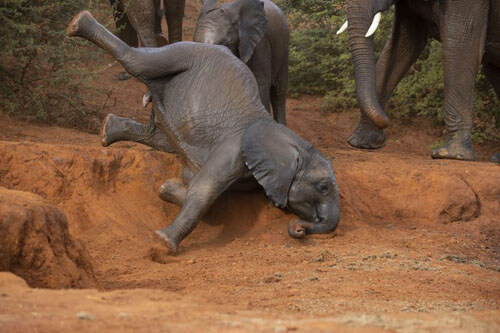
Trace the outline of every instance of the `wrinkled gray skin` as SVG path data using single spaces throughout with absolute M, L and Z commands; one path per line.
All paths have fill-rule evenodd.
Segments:
M 471 133 L 473 125 L 473 103 L 475 79 L 481 64 L 484 72 L 500 97 L 500 0 L 396 0 L 350 0 L 347 5 L 349 40 L 354 65 L 358 101 L 362 111 L 360 123 L 348 140 L 351 145 L 358 148 L 373 149 L 383 147 L 385 143 L 383 129 L 389 124 L 384 108 L 394 89 L 421 53 L 430 37 L 441 41 L 443 50 L 444 83 L 445 87 L 444 118 L 447 129 L 447 141 L 443 146 L 432 151 L 431 158 L 474 160 L 475 156 L 471 142 Z M 386 10 L 395 3 L 395 16 L 392 32 L 375 66 L 375 61 L 373 37 L 364 37 L 376 13 Z
M 184 13 L 185 0 L 163 0 L 164 10 L 161 9 L 161 0 L 110 0 L 119 37 L 129 45 L 133 47 L 139 47 L 139 40 L 142 47 L 156 47 L 180 41 L 182 40 L 182 25 Z M 165 15 L 168 28 L 168 39 L 162 34 L 161 27 L 161 21 L 163 15 Z
M 216 8 L 217 0 L 205 0 L 201 13 L 197 21 L 194 37 L 195 42 L 226 46 L 247 65 L 254 74 L 257 81 L 262 102 L 269 112 L 272 105 L 274 119 L 279 123 L 286 125 L 286 100 L 288 81 L 288 48 L 289 32 L 287 20 L 281 9 L 270 0 L 238 0 L 224 4 Z
M 163 0 L 163 10 L 161 7 L 162 0 L 110 0 L 118 36 L 129 45 L 133 47 L 138 47 L 140 42 L 141 47 L 159 47 L 171 43 L 177 42 L 182 40 L 182 28 L 185 4 L 185 0 Z M 165 16 L 168 28 L 168 39 L 163 35 L 161 27 L 161 21 L 164 14 Z M 124 72 L 118 74 L 118 79 L 123 80 L 129 79 L 131 76 Z
M 165 139 L 175 152 L 182 157 L 186 165 L 182 180 L 177 178 L 168 180 L 160 187 L 160 198 L 183 206 L 171 225 L 156 232 L 175 253 L 179 244 L 196 226 L 199 220 L 221 193 L 238 184 L 261 184 L 269 198 L 276 206 L 289 209 L 301 217 L 288 232 L 294 237 L 300 237 L 307 233 L 324 233 L 334 231 L 340 219 L 339 194 L 336 179 L 329 161 L 309 143 L 284 126 L 274 121 L 261 102 L 256 81 L 251 71 L 225 47 L 189 42 L 181 42 L 158 48 L 131 48 L 94 20 L 90 13 L 82 12 L 73 19 L 67 30 L 68 35 L 82 37 L 105 49 L 133 75 L 144 83 L 150 92 Z M 112 123 L 105 122 L 103 131 L 105 136 Z

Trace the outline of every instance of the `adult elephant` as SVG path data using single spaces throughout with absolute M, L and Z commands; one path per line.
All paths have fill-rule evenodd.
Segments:
M 289 30 L 286 17 L 279 7 L 270 0 L 237 0 L 224 4 L 217 8 L 217 0 L 205 0 L 199 17 L 197 21 L 194 37 L 195 42 L 226 46 L 248 66 L 253 73 L 257 81 L 262 102 L 269 112 L 272 105 L 274 119 L 279 123 L 286 125 L 286 99 L 288 83 L 288 76 Z
M 348 140 L 351 145 L 358 148 L 375 149 L 384 146 L 385 140 L 383 129 L 388 126 L 389 120 L 384 111 L 384 107 L 396 86 L 419 56 L 430 37 L 441 41 L 443 49 L 443 58 L 445 93 L 444 100 L 444 118 L 447 130 L 447 143 L 431 152 L 431 158 L 441 158 L 467 160 L 474 160 L 475 156 L 471 142 L 471 135 L 473 124 L 473 100 L 475 79 L 481 64 L 486 75 L 500 97 L 500 0 L 350 0 L 347 4 L 348 21 L 341 30 L 348 26 L 349 40 L 355 71 L 355 78 L 358 102 L 362 112 L 359 124 Z M 381 12 L 385 11 L 395 4 L 395 14 L 392 31 L 375 66 L 373 34 L 380 20 Z
M 164 134 L 163 144 L 170 146 L 184 161 L 187 171 L 183 180 L 175 178 L 166 181 L 160 188 L 160 198 L 183 206 L 172 224 L 156 232 L 173 251 L 177 250 L 180 242 L 193 231 L 199 220 L 221 193 L 236 185 L 260 184 L 271 201 L 280 208 L 287 208 L 302 218 L 289 224 L 289 234 L 294 237 L 301 237 L 308 233 L 326 233 L 335 230 L 340 219 L 339 194 L 337 183 L 329 160 L 309 143 L 284 126 L 274 121 L 261 102 L 256 81 L 251 71 L 225 47 L 189 42 L 181 42 L 158 48 L 131 48 L 97 22 L 88 12 L 81 12 L 72 21 L 67 30 L 68 36 L 85 38 L 107 51 L 126 68 L 128 72 L 147 85 L 161 125 L 155 130 Z M 112 124 L 107 121 L 103 124 L 104 134 Z
M 156 47 L 180 41 L 182 40 L 182 25 L 184 13 L 185 0 L 163 0 L 163 4 L 164 10 L 161 9 L 161 0 L 110 0 L 119 37 L 130 46 L 138 48 L 139 44 L 144 47 Z M 168 28 L 168 39 L 162 34 L 161 25 L 161 20 L 164 14 L 165 16 Z

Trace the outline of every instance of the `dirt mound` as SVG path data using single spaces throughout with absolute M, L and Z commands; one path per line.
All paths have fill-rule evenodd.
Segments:
M 11 271 L 22 277 L 33 287 L 60 288 L 85 288 L 95 286 L 95 279 L 89 257 L 83 245 L 70 236 L 66 216 L 56 208 L 35 194 L 7 189 L 0 187 L 0 270 Z
M 393 155 L 381 154 L 351 162 L 349 157 L 345 156 L 346 160 L 339 158 L 334 163 L 338 168 L 339 185 L 347 206 L 364 219 L 395 220 L 399 223 L 404 223 L 409 220 L 416 220 L 426 223 L 438 223 L 465 222 L 480 218 L 488 220 L 496 220 L 500 213 L 500 169 L 494 164 L 465 163 L 453 161 L 437 162 L 431 163 L 427 160 L 421 159 L 401 159 Z
M 0 163 L 0 185 L 7 187 L 36 193 L 57 205 L 71 217 L 71 226 L 79 235 L 92 228 L 114 234 L 135 233 L 135 237 L 150 241 L 148 233 L 168 224 L 178 212 L 178 206 L 165 203 L 158 198 L 157 189 L 167 179 L 179 176 L 182 165 L 176 156 L 138 147 L 134 149 L 86 147 L 82 146 L 12 143 L 2 142 L 0 146 L 0 154 L 5 157 Z M 368 157 L 360 151 L 326 150 L 326 154 L 334 159 L 332 163 L 336 171 L 342 198 L 342 208 L 366 221 L 390 220 L 400 224 L 409 219 L 427 223 L 467 222 L 478 218 L 493 219 L 500 215 L 500 171 L 496 164 L 447 161 L 430 163 L 425 159 L 402 159 L 392 154 L 374 154 Z M 282 219 L 286 214 L 279 210 L 270 208 L 260 190 L 250 193 L 228 193 L 221 198 L 205 219 L 210 224 L 226 224 L 235 219 L 240 220 L 239 228 L 246 229 L 249 225 L 266 227 L 268 219 Z M 146 227 L 147 231 L 138 229 L 138 224 Z

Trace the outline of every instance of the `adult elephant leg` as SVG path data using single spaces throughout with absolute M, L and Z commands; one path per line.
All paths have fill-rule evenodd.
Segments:
M 378 60 L 376 69 L 377 75 L 377 93 L 381 106 L 385 108 L 387 102 L 393 91 L 410 68 L 415 62 L 425 47 L 429 38 L 427 23 L 411 13 L 407 3 L 396 3 L 395 18 L 391 35 Z
M 496 66 L 489 63 L 485 63 L 483 66 L 483 71 L 486 76 L 488 80 L 492 85 L 499 99 L 500 97 L 500 68 Z
M 271 50 L 270 46 L 265 40 L 261 40 L 255 49 L 253 54 L 250 59 L 246 63 L 248 67 L 253 73 L 258 85 L 259 93 L 262 103 L 265 107 L 268 112 L 271 113 L 270 95 L 271 83 L 271 77 L 272 69 L 270 60 L 271 58 Z
M 230 142 L 223 144 L 213 151 L 210 158 L 206 162 L 190 183 L 180 212 L 171 225 L 156 232 L 167 244 L 173 252 L 177 251 L 180 242 L 193 231 L 202 215 L 206 212 L 217 198 L 237 180 L 245 174 L 245 167 L 241 155 L 239 142 Z
M 282 67 L 278 75 L 276 82 L 272 85 L 270 93 L 270 99 L 273 111 L 273 116 L 276 122 L 286 126 L 286 102 L 288 83 L 288 63 L 286 62 Z
M 500 68 L 493 65 L 489 63 L 485 63 L 483 66 L 483 71 L 485 74 L 487 78 L 492 85 L 499 99 L 500 97 Z M 500 152 L 497 152 L 492 156 L 491 161 L 500 164 Z
M 182 41 L 183 25 L 183 20 L 185 8 L 185 0 L 164 0 L 165 15 L 167 23 L 168 29 L 168 42 L 171 43 Z
M 256 79 L 258 84 L 259 94 L 261 98 L 262 103 L 265 107 L 268 112 L 271 113 L 270 92 L 270 78 L 268 74 L 271 72 L 264 73 L 266 72 L 262 72 L 258 71 L 260 72 L 254 72 L 254 75 Z
M 395 17 L 392 31 L 377 62 L 376 69 L 376 77 L 377 97 L 382 108 L 384 108 L 393 91 L 424 49 L 429 36 L 428 30 L 424 21 L 415 16 L 406 8 L 407 4 L 403 3 L 396 3 Z M 359 124 L 355 131 L 351 135 L 348 140 L 349 145 L 359 148 L 370 149 L 382 148 L 385 144 L 385 136 L 383 130 L 377 127 L 369 118 L 366 114 L 362 112 Z
M 123 3 L 119 0 L 109 0 L 113 11 L 113 15 L 115 23 L 117 29 L 117 33 L 120 38 L 121 39 L 130 46 L 134 47 L 138 47 L 138 41 L 137 34 L 127 17 Z
M 137 33 L 142 47 L 157 47 L 157 42 L 155 32 L 155 23 L 156 11 L 153 0 L 129 0 L 127 4 L 126 11 L 127 16 L 132 26 Z
M 442 147 L 435 149 L 431 152 L 431 158 L 469 160 L 475 160 L 475 155 L 472 147 L 471 138 L 473 123 L 473 102 L 475 78 L 482 60 L 485 42 L 487 23 L 484 19 L 488 14 L 489 0 L 481 0 L 472 2 L 466 1 L 459 1 L 455 2 L 447 1 L 443 2 L 441 10 L 446 14 L 442 18 L 440 31 L 443 47 L 444 84 L 445 88 L 444 113 L 444 119 L 447 129 L 447 142 Z
M 110 0 L 110 2 L 113 12 L 114 19 L 117 30 L 117 34 L 119 38 L 132 47 L 139 47 L 139 42 L 136 31 L 132 26 L 125 12 L 125 6 L 122 0 Z M 131 78 L 131 75 L 124 71 L 117 74 L 117 80 L 127 80 Z
M 157 46 L 160 47 L 168 44 L 168 42 L 167 38 L 163 35 L 161 25 L 161 21 L 163 17 L 164 13 L 164 11 L 161 7 L 161 0 L 153 0 L 153 2 L 155 10 L 155 21 L 154 23 Z
M 140 143 L 148 146 L 154 149 L 170 153 L 175 153 L 173 146 L 169 141 L 166 135 L 154 122 L 154 112 L 152 112 L 152 120 L 148 126 L 142 124 L 128 118 L 118 116 L 113 114 L 109 114 L 104 121 L 101 132 L 101 144 L 105 147 L 119 141 L 130 141 Z

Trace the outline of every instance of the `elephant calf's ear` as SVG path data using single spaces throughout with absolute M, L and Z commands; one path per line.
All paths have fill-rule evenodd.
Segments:
M 243 156 L 245 163 L 258 182 L 264 189 L 267 195 L 276 206 L 282 208 L 286 207 L 288 200 L 288 193 L 292 182 L 301 162 L 299 150 L 296 145 L 302 143 L 296 139 L 303 140 L 298 137 L 290 130 L 282 125 L 269 121 L 258 121 L 251 124 L 245 131 L 242 137 L 241 147 Z
M 260 41 L 268 29 L 268 24 L 264 9 L 264 3 L 259 0 L 242 0 L 242 2 L 239 13 L 240 24 L 239 25 L 239 41 L 238 50 L 240 59 L 245 63 L 250 59 L 256 46 Z

